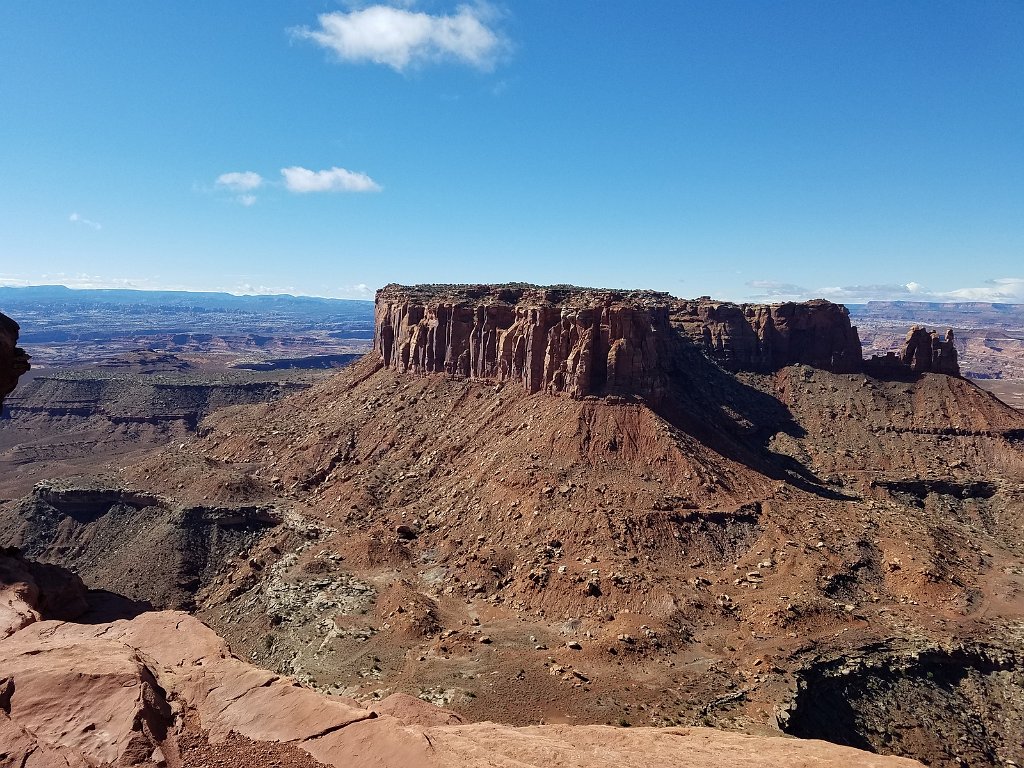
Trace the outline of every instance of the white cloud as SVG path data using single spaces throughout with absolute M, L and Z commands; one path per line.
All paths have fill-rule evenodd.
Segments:
M 250 171 L 243 172 L 232 172 L 221 174 L 216 180 L 216 186 L 223 187 L 235 192 L 250 192 L 261 187 L 264 183 L 264 180 L 260 174 Z
M 228 190 L 235 194 L 235 200 L 242 205 L 248 207 L 256 203 L 257 197 L 252 193 L 265 185 L 265 179 L 258 173 L 250 171 L 242 172 L 228 172 L 216 177 L 215 187 Z
M 747 283 L 748 287 L 755 288 L 758 292 L 751 297 L 760 300 L 795 300 L 806 294 L 807 289 L 795 284 L 769 280 L 755 280 Z
M 336 166 L 326 170 L 314 171 L 297 166 L 281 169 L 285 186 L 289 191 L 297 193 L 326 192 L 380 192 L 381 188 L 374 180 L 364 173 L 350 171 Z
M 460 4 L 452 15 L 433 15 L 390 5 L 375 5 L 347 12 L 333 12 L 318 15 L 319 28 L 300 27 L 291 31 L 296 38 L 312 40 L 319 45 L 332 51 L 343 61 L 383 64 L 401 72 L 409 67 L 426 63 L 453 60 L 485 71 L 493 68 L 496 58 L 507 47 L 504 38 L 490 26 L 497 14 L 489 4 L 479 2 L 473 5 Z
M 841 286 L 828 286 L 811 290 L 795 285 L 766 280 L 747 282 L 748 287 L 758 290 L 747 298 L 758 301 L 805 300 L 815 298 L 825 298 L 836 302 L 856 304 L 871 301 L 967 302 L 1012 303 L 1024 303 L 1024 278 L 1006 277 L 987 280 L 982 286 L 961 288 L 945 291 L 932 290 L 917 281 L 912 281 L 902 284 L 876 284 Z
M 347 298 L 363 298 L 372 297 L 375 293 L 374 289 L 370 288 L 366 283 L 359 283 L 358 284 L 341 286 L 338 295 Z
M 83 217 L 76 212 L 72 212 L 69 217 L 69 222 L 81 224 L 97 231 L 102 230 L 102 225 L 99 223 Z
M 949 297 L 943 300 L 970 301 L 977 301 L 999 303 L 1024 303 L 1024 278 L 1006 277 L 988 280 L 983 287 L 963 288 L 947 292 L 940 295 Z

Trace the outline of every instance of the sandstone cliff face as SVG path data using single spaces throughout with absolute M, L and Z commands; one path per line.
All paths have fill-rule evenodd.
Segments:
M 544 287 L 517 284 L 501 286 L 387 286 L 376 294 L 375 347 L 389 367 L 417 372 L 442 372 L 468 377 L 520 382 L 529 392 L 564 392 L 575 398 L 604 394 L 634 394 L 657 397 L 663 393 L 671 368 L 678 363 L 684 347 L 699 348 L 727 369 L 768 372 L 797 362 L 840 373 L 861 371 L 860 342 L 845 308 L 825 301 L 771 305 L 738 305 L 702 299 L 687 302 L 659 292 L 600 290 L 564 286 Z
M 0 313 L 0 407 L 2 407 L 4 398 L 13 391 L 20 376 L 29 370 L 29 356 L 21 349 L 16 346 L 20 329 L 17 323 L 7 316 Z
M 916 325 L 909 330 L 899 358 L 915 373 L 935 372 L 951 375 L 960 375 L 952 328 L 948 329 L 944 338 L 940 341 L 937 331 L 928 332 L 924 327 Z
M 792 364 L 803 364 L 837 373 L 855 373 L 862 369 L 861 345 L 856 328 L 851 325 L 848 311 L 844 306 L 821 300 L 798 303 L 791 302 L 769 305 L 746 304 L 740 305 L 702 300 L 677 302 L 674 308 L 674 321 L 680 324 L 691 338 L 701 343 L 708 354 L 725 368 L 735 371 L 770 372 Z
M 926 373 L 936 373 L 959 377 L 961 373 L 952 329 L 947 330 L 944 339 L 940 339 L 937 331 L 929 331 L 921 326 L 915 325 L 908 331 L 904 344 L 899 352 L 889 352 L 884 355 L 874 355 L 865 362 L 865 371 L 871 375 L 883 378 L 904 378 Z

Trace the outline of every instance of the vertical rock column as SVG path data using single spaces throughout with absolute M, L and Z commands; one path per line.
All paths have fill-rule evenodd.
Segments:
M 24 350 L 17 346 L 20 329 L 19 325 L 12 319 L 0 313 L 0 408 L 2 408 L 4 398 L 14 390 L 17 384 L 19 377 L 30 369 L 29 357 Z
M 926 327 L 914 325 L 909 331 L 899 356 L 903 363 L 909 367 L 912 372 L 917 373 L 933 372 L 956 376 L 960 375 L 957 353 L 954 342 L 954 335 L 952 329 L 947 330 L 944 340 L 939 339 L 937 331 L 927 331 Z

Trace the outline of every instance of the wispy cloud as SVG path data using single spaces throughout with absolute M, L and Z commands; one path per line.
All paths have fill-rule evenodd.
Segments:
M 819 297 L 826 298 L 834 301 L 855 303 L 872 300 L 883 301 L 909 300 L 928 301 L 932 294 L 914 281 L 904 284 L 874 284 L 843 286 L 826 286 L 816 290 Z
M 339 297 L 352 298 L 373 298 L 375 291 L 371 287 L 364 283 L 357 283 L 359 284 L 341 286 L 338 292 Z
M 484 2 L 458 5 L 454 13 L 434 15 L 407 9 L 412 3 L 379 4 L 346 12 L 332 12 L 318 15 L 318 28 L 300 27 L 290 30 L 293 38 L 310 40 L 336 54 L 340 60 L 355 63 L 373 63 L 388 66 L 398 72 L 428 63 L 454 61 L 485 71 L 491 70 L 502 52 L 507 49 L 507 42 L 494 26 L 498 14 L 494 7 Z
M 231 172 L 221 174 L 215 181 L 215 188 L 228 190 L 234 194 L 234 199 L 244 206 L 248 207 L 256 204 L 257 198 L 254 192 L 265 185 L 265 179 L 258 173 L 251 171 Z
M 343 168 L 335 167 L 326 170 L 314 171 L 298 166 L 281 169 L 285 186 L 289 191 L 297 193 L 328 192 L 376 192 L 381 190 L 380 185 L 364 173 L 351 171 Z
M 95 221 L 82 217 L 78 212 L 72 212 L 69 216 L 69 222 L 83 225 L 97 231 L 102 230 L 102 225 Z
M 283 188 L 292 193 L 301 194 L 324 192 L 339 192 L 360 193 L 381 191 L 382 187 L 367 174 L 338 167 L 314 171 L 298 165 L 280 169 L 281 181 L 274 182 L 253 171 L 223 173 L 217 177 L 212 188 L 205 186 L 196 186 L 196 190 L 208 194 L 219 190 L 228 192 L 235 201 L 247 208 L 258 202 L 256 192 L 273 188 Z
M 139 278 L 116 277 L 79 273 L 56 272 L 52 273 L 20 274 L 0 273 L 0 287 L 23 287 L 41 285 L 61 285 L 75 289 L 124 289 L 154 291 L 218 292 L 239 295 L 286 295 L 352 299 L 373 299 L 374 289 L 363 282 L 325 290 L 322 286 L 281 285 L 252 276 L 233 276 L 237 279 L 225 280 L 221 283 L 183 284 L 173 280 L 165 280 L 159 276 Z
M 264 184 L 264 180 L 260 174 L 250 171 L 232 172 L 222 174 L 217 178 L 215 182 L 217 186 L 226 188 L 236 192 L 248 192 L 259 188 Z
M 801 286 L 789 283 L 767 280 L 755 280 L 747 283 L 748 287 L 756 290 L 749 298 L 761 300 L 790 300 L 799 298 L 806 294 L 806 289 Z
M 224 186 L 233 191 L 250 191 L 253 189 L 259 189 L 263 184 L 263 177 L 254 171 L 232 171 L 229 173 L 223 173 L 217 176 L 217 186 Z
M 60 285 L 76 289 L 125 289 L 148 290 L 188 290 L 182 286 L 162 282 L 157 278 L 136 278 L 112 277 L 82 273 L 53 272 L 28 275 L 0 275 L 0 286 L 19 287 L 35 285 Z
M 270 286 L 261 284 L 243 283 L 229 288 L 219 288 L 218 291 L 241 296 L 268 295 L 301 295 L 300 291 L 293 286 Z
M 920 282 L 912 281 L 905 283 L 838 286 L 827 286 L 811 290 L 795 284 L 766 280 L 752 281 L 746 285 L 755 290 L 747 297 L 752 300 L 763 301 L 803 300 L 814 298 L 823 298 L 838 302 L 861 303 L 872 301 L 970 302 L 1024 303 L 1024 278 L 1004 277 L 985 281 L 981 286 L 960 288 L 946 291 L 931 290 Z

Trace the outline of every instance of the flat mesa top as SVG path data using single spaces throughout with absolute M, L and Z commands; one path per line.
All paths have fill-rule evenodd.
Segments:
M 637 289 L 616 289 L 584 287 L 564 284 L 544 286 L 526 283 L 482 284 L 430 284 L 404 285 L 391 283 L 376 291 L 376 301 L 398 303 L 409 302 L 422 304 L 443 303 L 470 303 L 488 305 L 546 304 L 564 306 L 590 306 L 613 303 L 647 307 L 694 303 L 716 305 L 732 305 L 732 302 L 715 300 L 705 296 L 695 299 L 682 299 L 665 292 Z M 824 299 L 815 299 L 802 304 L 832 304 Z M 783 302 L 769 305 L 778 306 L 795 302 Z M 741 307 L 766 305 L 739 304 Z
M 565 305 L 577 303 L 591 305 L 598 303 L 621 302 L 646 306 L 665 305 L 679 300 L 667 293 L 645 290 L 601 289 L 567 285 L 542 286 L 524 283 L 508 283 L 504 284 L 424 284 L 408 286 L 391 283 L 377 292 L 377 301 L 410 301 L 420 303 L 460 303 L 517 305 L 521 303 Z

